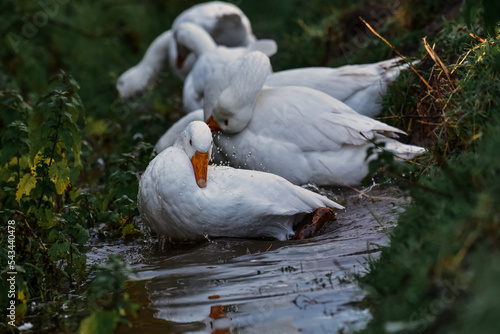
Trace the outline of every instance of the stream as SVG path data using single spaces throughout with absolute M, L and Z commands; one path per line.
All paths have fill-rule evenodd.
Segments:
M 127 334 L 156 333 L 348 333 L 363 328 L 370 318 L 370 311 L 361 309 L 356 304 L 365 296 L 354 281 L 353 275 L 365 272 L 369 258 L 376 259 L 379 254 L 378 245 L 387 244 L 387 233 L 393 226 L 407 199 L 401 191 L 395 188 L 381 188 L 377 186 L 365 191 L 368 196 L 362 195 L 349 189 L 320 190 L 347 207 L 337 214 L 337 221 L 324 228 L 324 233 L 306 240 L 281 242 L 273 240 L 214 239 L 194 246 L 166 246 L 163 251 L 156 250 L 132 264 L 138 275 L 134 284 L 130 284 L 129 291 L 132 299 L 148 305 L 139 312 L 139 317 L 133 321 L 133 329 L 122 325 L 117 332 Z

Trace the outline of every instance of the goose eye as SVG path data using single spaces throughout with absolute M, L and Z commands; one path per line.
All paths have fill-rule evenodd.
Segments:
M 192 140 L 191 138 L 189 142 L 190 144 L 192 147 Z
M 225 120 L 224 122 L 225 126 L 228 126 L 228 120 Z

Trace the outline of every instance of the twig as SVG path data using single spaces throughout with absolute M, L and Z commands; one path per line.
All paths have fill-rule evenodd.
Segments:
M 474 38 L 483 43 L 485 43 L 488 41 L 472 33 L 469 33 L 470 36 Z
M 435 52 L 433 48 L 431 48 L 426 39 L 428 37 L 424 37 L 423 39 L 424 45 L 429 54 L 436 64 L 438 64 L 442 69 L 445 73 L 449 82 L 453 89 L 455 89 L 455 88 L 451 79 L 449 71 L 445 66 L 439 57 Z
M 359 18 L 372 32 L 389 46 L 417 75 L 421 80 L 430 90 L 434 90 L 434 89 L 419 73 L 411 63 L 391 44 L 371 27 L 371 25 L 366 22 L 360 15 Z
M 460 62 L 457 63 L 451 72 L 453 75 L 454 71 L 458 68 L 458 66 L 462 65 L 462 64 L 473 50 L 475 50 L 475 48 L 471 49 L 465 54 L 465 55 Z

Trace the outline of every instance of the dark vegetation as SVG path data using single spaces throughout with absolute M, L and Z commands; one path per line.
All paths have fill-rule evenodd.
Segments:
M 139 61 L 151 40 L 169 27 L 176 15 L 198 1 L 53 1 L 5 1 L 0 3 L 0 134 L 1 138 L 0 171 L 1 263 L 0 304 L 4 316 L 8 306 L 6 272 L 16 270 L 16 325 L 30 319 L 38 332 L 59 332 L 108 333 L 135 314 L 137 307 L 123 290 L 130 271 L 121 258 L 111 256 L 106 264 L 88 268 L 85 250 L 98 240 L 134 242 L 143 238 L 136 203 L 138 173 L 146 167 L 155 141 L 181 114 L 181 84 L 166 68 L 152 90 L 127 101 L 119 101 L 114 86 L 118 75 Z M 494 332 L 498 303 L 500 217 L 499 212 L 500 159 L 497 153 L 500 144 L 499 125 L 500 49 L 495 27 L 499 14 L 499 4 L 488 0 L 444 1 L 322 0 L 308 1 L 288 0 L 270 1 L 235 1 L 249 17 L 258 37 L 276 39 L 280 51 L 271 59 L 275 70 L 308 66 L 330 66 L 377 61 L 394 56 L 392 49 L 367 29 L 359 15 L 409 59 L 423 59 L 417 67 L 427 84 L 410 71 L 402 74 L 385 98 L 385 112 L 381 119 L 410 133 L 406 140 L 429 148 L 429 152 L 415 164 L 394 165 L 391 155 L 385 155 L 372 166 L 410 190 L 413 200 L 391 236 L 391 246 L 383 249 L 381 260 L 370 264 L 370 273 L 359 281 L 368 292 L 366 303 L 375 315 L 366 332 Z M 15 269 L 9 266 L 7 221 L 16 220 Z M 0 323 L 1 330 L 17 331 L 5 323 Z M 427 49 L 421 42 L 427 36 Z

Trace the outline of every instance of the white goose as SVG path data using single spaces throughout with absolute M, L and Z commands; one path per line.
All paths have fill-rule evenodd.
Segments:
M 273 87 L 288 86 L 303 86 L 319 90 L 343 102 L 361 114 L 372 117 L 378 115 L 381 110 L 382 97 L 386 92 L 388 85 L 392 83 L 407 65 L 398 65 L 399 59 L 395 58 L 371 64 L 349 65 L 336 68 L 318 67 L 301 68 L 271 73 L 267 78 L 265 84 Z M 260 40 L 250 44 L 246 47 L 230 48 L 218 46 L 211 36 L 203 29 L 197 25 L 189 23 L 182 23 L 177 27 L 175 35 L 177 43 L 182 45 L 179 49 L 186 48 L 197 56 L 197 60 L 185 80 L 183 91 L 183 103 L 186 111 L 192 111 L 203 107 L 204 90 L 214 71 L 243 55 L 252 51 L 261 51 L 270 56 L 276 52 L 277 48 L 276 43 L 272 40 Z
M 211 151 L 212 137 L 210 130 L 204 122 L 196 121 L 189 124 L 172 147 L 165 150 L 152 160 L 140 180 L 138 199 L 139 210 L 144 221 L 160 234 L 173 239 L 201 239 L 207 236 L 218 237 L 271 237 L 284 241 L 294 234 L 293 229 L 307 214 L 324 207 L 343 209 L 342 206 L 320 195 L 294 185 L 279 176 L 267 173 L 216 166 L 208 166 L 208 157 Z
M 166 60 L 170 63 L 172 70 L 183 81 L 196 61 L 195 54 L 179 54 L 173 32 L 182 22 L 190 22 L 198 25 L 207 31 L 218 44 L 232 46 L 247 45 L 255 40 L 249 20 L 243 12 L 233 4 L 217 1 L 213 1 L 193 6 L 179 15 L 174 22 L 171 30 L 165 32 L 156 38 L 148 48 L 143 58 L 139 63 L 122 74 L 118 79 L 116 88 L 122 98 L 127 98 L 146 90 L 148 86 L 152 85 L 161 71 Z
M 186 78 L 183 88 L 183 99 L 184 109 L 189 112 L 203 107 L 203 95 L 205 86 L 215 70 L 252 51 L 260 51 L 264 53 L 268 56 L 274 55 L 277 51 L 277 45 L 274 40 L 266 39 L 259 40 L 252 42 L 244 47 L 229 47 L 217 45 L 213 38 L 200 26 L 187 22 L 178 25 L 175 31 L 175 40 L 177 41 L 178 49 L 190 54 L 195 54 L 197 61 Z
M 314 183 L 318 185 L 358 185 L 368 171 L 368 164 L 365 160 L 367 149 L 370 145 L 366 140 L 374 138 L 385 144 L 386 149 L 393 152 L 400 157 L 409 159 L 425 151 L 422 147 L 406 145 L 388 137 L 404 132 L 398 129 L 357 113 L 343 103 L 322 92 L 305 87 L 290 86 L 284 87 L 268 87 L 264 85 L 270 66 L 269 58 L 260 52 L 251 52 L 216 72 L 205 90 L 205 117 L 212 115 L 208 122 L 214 131 L 222 130 L 222 134 L 215 135 L 215 142 L 232 166 L 266 171 L 279 175 L 296 184 Z

